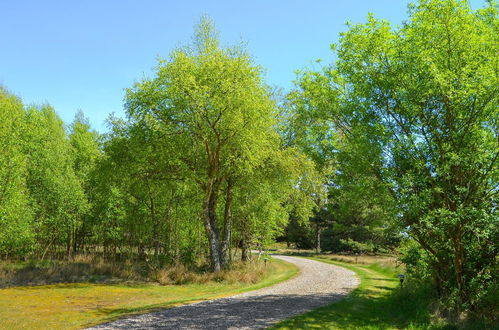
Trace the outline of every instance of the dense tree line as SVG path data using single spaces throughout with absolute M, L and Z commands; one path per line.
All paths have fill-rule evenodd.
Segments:
M 33 254 L 43 259 L 48 252 L 60 247 L 68 256 L 77 250 L 77 245 L 89 207 L 89 199 L 85 192 L 88 182 L 89 153 L 99 154 L 95 133 L 90 132 L 88 126 L 81 115 L 77 117 L 68 132 L 52 107 L 46 105 L 25 107 L 18 98 L 1 87 L 0 96 L 2 148 L 0 172 L 2 177 L 1 186 L 0 205 L 2 230 L 0 234 L 0 256 L 24 256 Z
M 66 127 L 50 105 L 27 106 L 4 88 L 0 88 L 0 258 L 29 258 L 68 257 L 80 253 L 98 253 L 111 258 L 132 258 L 190 265 L 204 259 L 214 272 L 230 266 L 236 255 L 247 261 L 251 247 L 268 245 L 278 237 L 301 248 L 332 251 L 375 252 L 399 251 L 412 278 L 431 284 L 442 303 L 455 316 L 464 311 L 485 315 L 497 292 L 497 213 L 499 137 L 498 117 L 498 9 L 495 1 L 474 12 L 465 0 L 421 0 L 409 7 L 409 19 L 396 29 L 369 14 L 366 24 L 350 25 L 333 47 L 337 60 L 319 70 L 301 70 L 293 90 L 283 97 L 263 83 L 262 68 L 256 65 L 243 46 L 222 47 L 211 20 L 205 17 L 199 21 L 192 44 L 174 49 L 168 58 L 159 60 L 152 77 L 139 81 L 125 92 L 125 118 L 108 118 L 109 131 L 103 135 L 92 131 L 82 112 Z
M 229 266 L 237 248 L 243 260 L 247 260 L 251 246 L 266 245 L 282 232 L 291 211 L 306 222 L 314 206 L 313 197 L 322 193 L 321 180 L 313 162 L 295 147 L 287 146 L 278 131 L 280 112 L 274 96 L 262 79 L 262 69 L 254 64 L 242 46 L 222 48 L 210 18 L 203 18 L 197 26 L 193 44 L 172 51 L 170 58 L 159 61 L 154 78 L 138 82 L 126 92 L 126 119 L 109 118 L 109 133 L 100 135 L 92 131 L 82 113 L 78 113 L 73 123 L 66 128 L 51 106 L 24 106 L 19 99 L 5 90 L 1 89 L 2 141 L 2 194 L 0 200 L 1 220 L 4 225 L 0 239 L 0 252 L 3 257 L 67 257 L 84 252 L 98 253 L 108 257 L 137 258 L 145 260 L 151 256 L 168 263 L 179 262 L 191 264 L 206 256 L 214 272 Z

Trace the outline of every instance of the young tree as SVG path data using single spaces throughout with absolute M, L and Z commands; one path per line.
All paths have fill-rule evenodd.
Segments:
M 80 110 L 76 115 L 74 120 L 70 127 L 69 141 L 72 148 L 72 157 L 73 169 L 80 186 L 82 187 L 87 205 L 84 212 L 78 214 L 79 218 L 76 221 L 77 226 L 73 232 L 72 245 L 73 253 L 77 253 L 79 247 L 83 247 L 85 236 L 88 235 L 90 220 L 91 199 L 93 194 L 94 187 L 92 183 L 92 175 L 94 175 L 96 163 L 101 154 L 98 143 L 98 134 L 90 129 L 90 124 Z

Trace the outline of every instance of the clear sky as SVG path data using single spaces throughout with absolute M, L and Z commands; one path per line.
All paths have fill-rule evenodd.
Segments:
M 368 12 L 374 13 L 376 17 L 388 19 L 394 24 L 400 24 L 407 16 L 407 0 L 268 0 L 224 1 L 180 0 L 176 1 L 142 0 L 66 0 L 54 1 L 0 0 L 0 83 L 22 98 L 25 103 L 50 103 L 66 123 L 71 122 L 78 108 L 83 111 L 95 129 L 105 131 L 104 121 L 111 112 L 122 116 L 124 89 L 143 77 L 151 75 L 157 56 L 166 58 L 174 46 L 190 42 L 194 25 L 202 14 L 207 14 L 213 18 L 224 44 L 234 44 L 243 38 L 256 62 L 266 69 L 266 80 L 268 84 L 280 86 L 287 90 L 291 88 L 295 70 L 312 65 L 313 60 L 320 58 L 327 64 L 333 58 L 328 45 L 337 41 L 339 32 L 346 30 L 345 21 L 363 22 Z M 483 5 L 484 0 L 472 0 L 473 9 Z

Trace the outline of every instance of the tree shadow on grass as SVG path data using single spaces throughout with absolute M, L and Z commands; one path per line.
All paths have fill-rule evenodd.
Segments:
M 391 290 L 392 288 L 385 286 L 374 286 L 374 288 L 385 290 Z
M 296 251 L 288 251 L 290 252 L 286 252 L 284 255 L 294 256 L 311 257 L 316 257 L 318 254 L 314 252 Z M 277 253 L 280 254 L 282 253 Z
M 371 277 L 365 279 L 370 280 L 383 281 L 392 282 L 396 282 L 400 281 L 398 279 L 382 278 L 369 278 Z

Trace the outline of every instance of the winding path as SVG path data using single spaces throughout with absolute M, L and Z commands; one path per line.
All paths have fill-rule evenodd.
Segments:
M 133 316 L 97 326 L 92 329 L 119 329 L 123 328 L 158 329 L 254 329 L 266 328 L 277 322 L 330 303 L 344 297 L 354 288 L 358 285 L 359 281 L 353 272 L 344 268 L 308 259 L 286 256 L 275 255 L 274 258 L 278 258 L 296 265 L 300 268 L 300 274 L 289 280 L 272 286 L 224 298 L 216 299 L 167 309 L 147 314 Z

